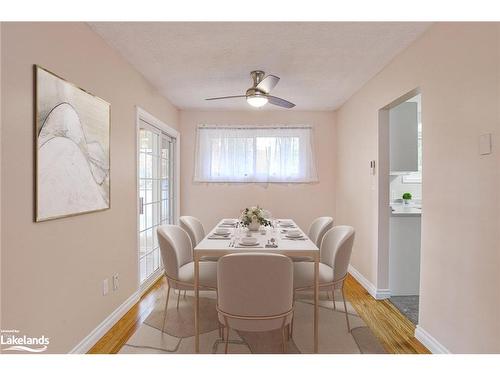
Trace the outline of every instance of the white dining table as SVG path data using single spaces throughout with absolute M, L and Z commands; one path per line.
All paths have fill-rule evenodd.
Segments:
M 318 353 L 318 344 L 319 292 L 319 267 L 320 253 L 318 247 L 308 237 L 302 230 L 305 239 L 301 240 L 288 239 L 281 231 L 288 228 L 280 228 L 280 223 L 291 223 L 296 229 L 301 230 L 292 219 L 281 219 L 276 221 L 278 224 L 274 230 L 268 227 L 261 227 L 261 229 L 266 229 L 265 235 L 260 232 L 252 232 L 252 236 L 256 237 L 259 241 L 259 245 L 255 247 L 250 247 L 238 246 L 237 236 L 245 236 L 243 227 L 238 229 L 226 226 L 222 226 L 229 229 L 231 233 L 227 238 L 213 239 L 214 230 L 225 222 L 232 219 L 222 219 L 193 250 L 194 266 L 195 270 L 195 353 L 199 353 L 199 263 L 202 257 L 220 257 L 229 254 L 244 252 L 266 252 L 280 254 L 293 258 L 299 258 L 310 257 L 314 262 L 314 330 L 313 334 L 314 344 L 314 353 Z M 274 237 L 278 246 L 274 248 L 265 247 L 271 237 Z

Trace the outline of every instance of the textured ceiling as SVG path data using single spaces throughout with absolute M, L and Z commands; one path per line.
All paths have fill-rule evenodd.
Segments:
M 295 102 L 297 110 L 331 110 L 336 109 L 378 72 L 398 53 L 404 49 L 429 27 L 430 23 L 340 22 L 313 23 L 309 22 L 290 23 L 276 22 L 260 23 L 182 22 L 96 22 L 89 25 L 139 71 L 153 85 L 177 107 L 183 109 L 250 109 L 244 99 L 231 99 L 223 101 L 204 101 L 208 97 L 244 94 L 245 90 L 251 86 L 249 71 L 259 69 L 278 76 L 282 79 L 271 94 Z M 263 109 L 275 109 L 279 108 L 268 104 Z

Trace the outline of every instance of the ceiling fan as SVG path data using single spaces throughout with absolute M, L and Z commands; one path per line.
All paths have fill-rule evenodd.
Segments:
M 280 79 L 279 77 L 272 75 L 265 76 L 265 72 L 258 70 L 250 72 L 250 74 L 253 80 L 253 86 L 246 91 L 245 95 L 239 95 L 220 97 L 208 98 L 204 100 L 216 100 L 238 98 L 246 98 L 248 104 L 255 107 L 261 107 L 268 103 L 285 108 L 292 108 L 296 105 L 284 99 L 269 95 L 270 91 L 276 86 Z

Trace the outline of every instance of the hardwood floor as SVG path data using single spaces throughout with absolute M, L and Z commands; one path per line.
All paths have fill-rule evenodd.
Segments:
M 430 353 L 427 349 L 414 338 L 414 332 L 415 326 L 404 316 L 387 300 L 375 300 L 350 274 L 346 283 L 346 296 L 358 313 L 378 338 L 388 353 L 403 354 Z M 140 301 L 95 344 L 88 353 L 93 354 L 108 354 L 117 353 L 151 312 L 160 293 L 164 292 L 163 286 L 166 280 L 162 277 L 141 297 Z
M 145 292 L 137 303 L 90 349 L 89 354 L 113 354 L 117 353 L 133 334 L 152 311 L 154 307 L 155 302 L 164 289 L 165 278 L 163 276 Z
M 346 283 L 346 297 L 351 303 L 360 316 L 377 337 L 380 341 L 388 353 L 397 354 L 429 354 L 429 352 L 414 336 L 415 325 L 407 318 L 388 300 L 376 300 L 349 274 Z

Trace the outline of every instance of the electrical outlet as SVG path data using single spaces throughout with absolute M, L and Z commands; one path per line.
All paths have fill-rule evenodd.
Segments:
M 106 296 L 109 292 L 109 283 L 107 278 L 103 280 L 102 290 L 103 296 Z
M 114 291 L 118 290 L 119 286 L 119 274 L 117 273 L 113 275 L 113 289 Z

